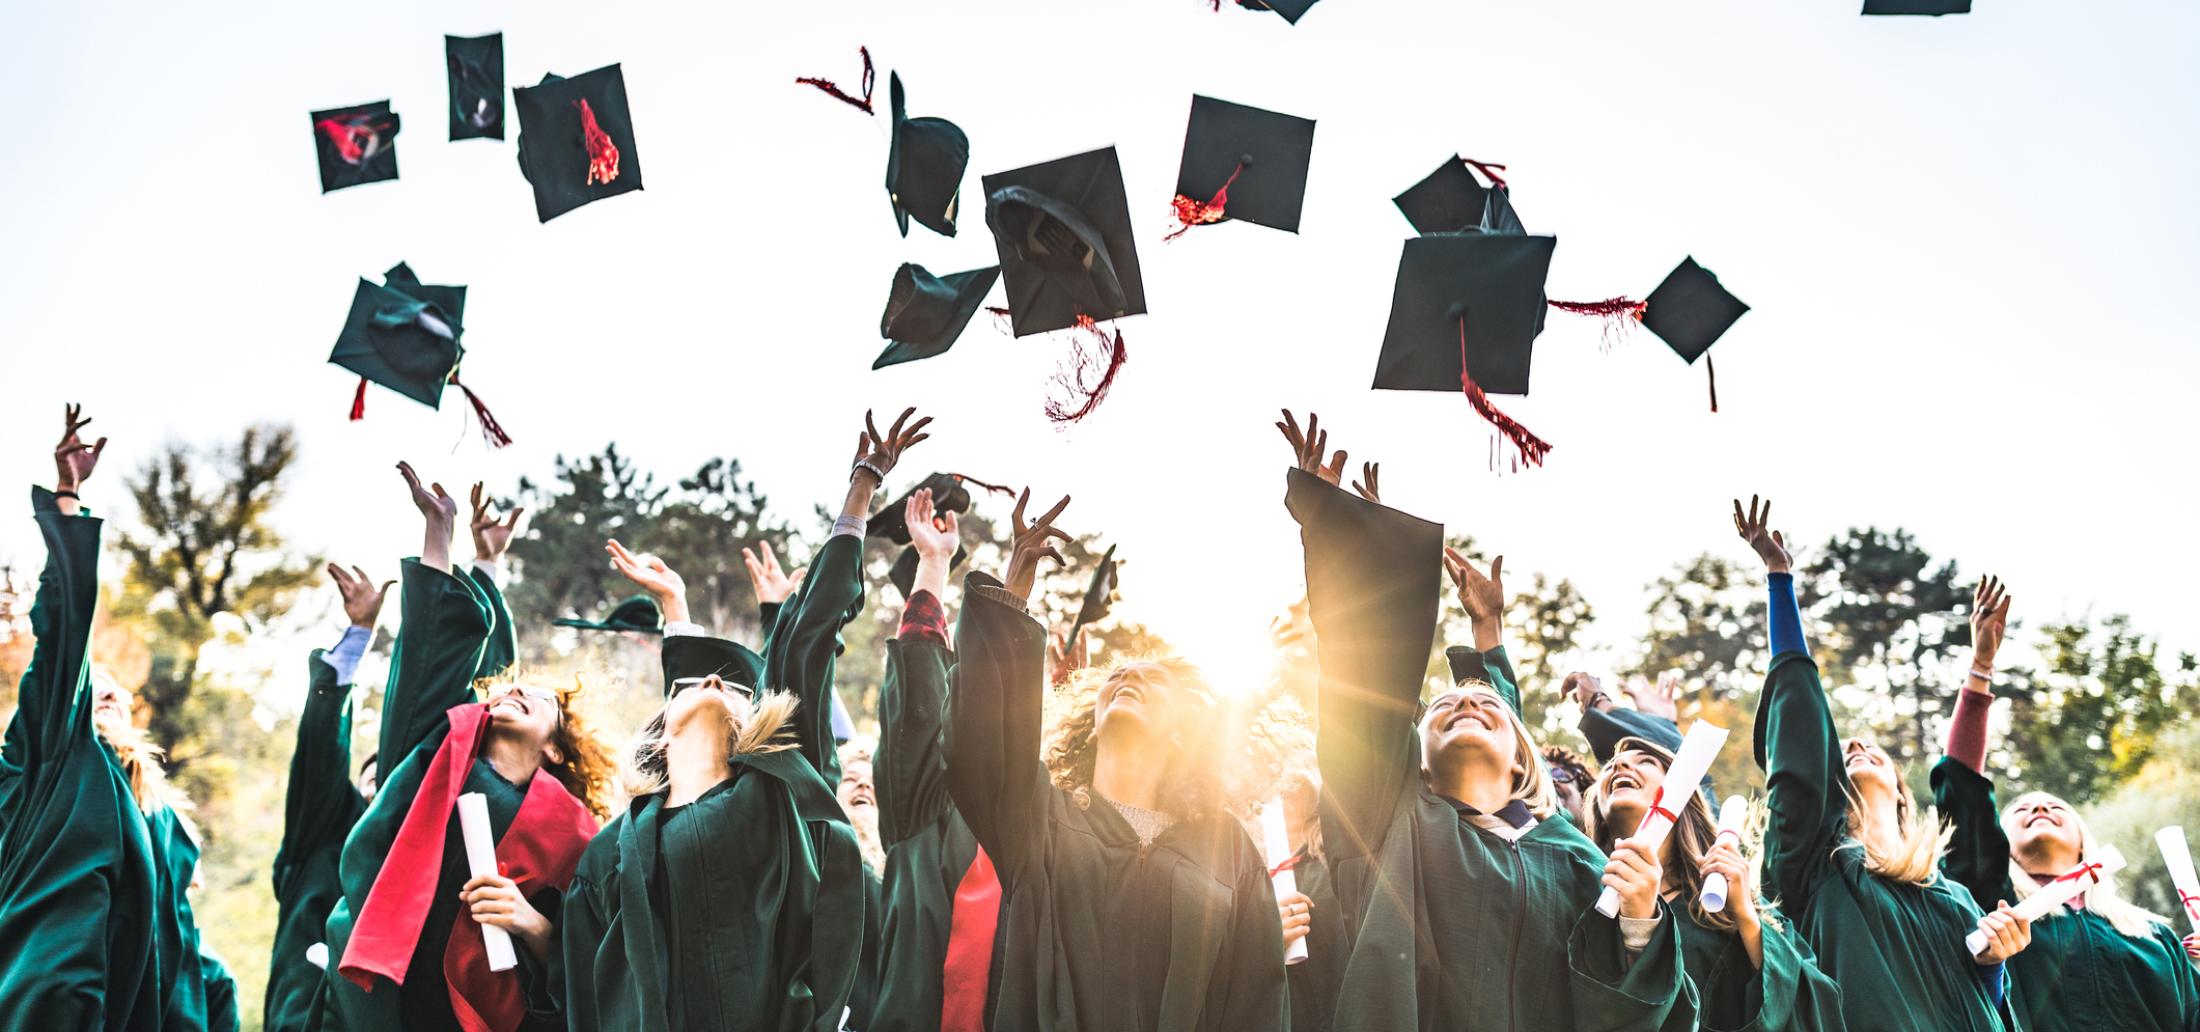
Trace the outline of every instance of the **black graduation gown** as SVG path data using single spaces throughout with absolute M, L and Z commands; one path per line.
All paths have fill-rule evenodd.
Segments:
M 337 870 L 344 840 L 366 805 L 350 775 L 351 710 L 348 685 L 337 684 L 337 671 L 315 650 L 308 661 L 309 693 L 300 718 L 286 793 L 284 833 L 273 866 L 272 882 L 278 910 L 262 1019 L 266 1032 L 302 1032 L 310 1026 L 324 978 L 322 969 L 307 960 L 307 950 L 324 939 L 327 916 L 342 893 Z
M 1344 926 L 1347 919 L 1340 908 L 1326 860 L 1318 854 L 1305 854 L 1293 868 L 1298 890 L 1313 902 L 1312 917 L 1307 938 L 1307 959 L 1287 967 L 1292 1032 L 1327 1032 L 1332 1026 L 1333 1014 L 1347 957 L 1347 944 Z
M 50 491 L 33 488 L 33 508 L 48 554 L 31 617 L 35 644 L 0 765 L 7 814 L 0 846 L 0 1031 L 45 1032 L 56 1029 L 149 1030 L 159 1028 L 164 1002 L 155 963 L 157 862 L 145 816 L 138 808 L 122 768 L 93 727 L 88 647 L 98 591 L 97 570 L 102 522 L 88 515 L 62 516 Z
M 994 863 L 1008 900 L 994 1029 L 1141 1031 L 1283 1029 L 1288 1019 L 1280 924 L 1265 862 L 1242 826 L 1226 815 L 1179 822 L 1146 847 L 1112 805 L 1095 798 L 1088 809 L 1053 784 L 1041 760 L 1046 632 L 1037 620 L 972 588 L 999 586 L 991 577 L 969 574 L 955 639 L 958 651 L 948 706 L 946 779 L 952 800 Z

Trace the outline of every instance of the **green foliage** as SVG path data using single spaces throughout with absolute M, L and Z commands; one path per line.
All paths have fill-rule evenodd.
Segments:
M 1666 670 L 1682 670 L 1692 689 L 1709 697 L 1733 699 L 1756 694 L 1768 659 L 1768 635 L 1763 574 L 1707 552 L 1675 567 L 1673 572 L 1652 582 L 1653 599 L 1647 610 L 1649 625 L 1641 658 L 1629 673 L 1654 678 Z
M 2193 930 L 2184 915 L 2154 839 L 2157 830 L 2174 824 L 2185 827 L 2190 846 L 2200 850 L 2200 780 L 2192 775 L 2200 766 L 2200 726 L 2187 722 L 2168 728 L 2152 742 L 2152 756 L 2084 813 L 2093 835 L 2120 848 L 2130 864 L 2118 878 L 2128 899 L 2169 919 L 2181 934 Z
M 1969 585 L 1959 586 L 1954 562 L 1937 564 L 1907 531 L 1863 528 L 1830 540 L 1820 555 L 1803 569 L 1804 605 L 1815 624 L 1813 638 L 1829 682 L 1858 685 L 1872 693 L 1860 711 L 1878 733 L 1879 744 L 1915 773 L 1938 752 L 1937 722 L 1950 711 L 1961 683 L 1943 673 L 1953 651 L 1968 644 L 1968 626 L 1957 608 L 1969 604 Z
M 2040 669 L 2012 671 L 2006 681 L 2012 700 L 2011 731 L 1993 761 L 2020 790 L 2046 790 L 2079 805 L 2095 800 L 2132 779 L 2155 758 L 2161 733 L 2200 706 L 2200 680 L 2193 677 L 2194 657 L 2185 654 L 2175 672 L 2161 669 L 2156 639 L 2134 632 L 2128 617 L 2118 613 L 2093 626 L 2083 619 L 2047 625 Z

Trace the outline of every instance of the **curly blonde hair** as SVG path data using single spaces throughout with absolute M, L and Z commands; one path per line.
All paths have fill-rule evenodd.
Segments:
M 576 673 L 568 683 L 556 683 L 531 671 L 511 671 L 475 682 L 475 690 L 478 699 L 491 695 L 495 686 L 517 683 L 540 685 L 556 692 L 560 716 L 549 740 L 563 759 L 541 765 L 574 797 L 601 820 L 609 819 L 618 766 L 614 749 L 594 727 L 593 708 L 588 704 L 586 680 Z
M 1254 815 L 1279 786 L 1294 748 L 1287 729 L 1299 725 L 1282 702 L 1267 699 L 1238 705 L 1219 697 L 1199 667 L 1175 655 L 1124 657 L 1105 666 L 1079 669 L 1057 691 L 1051 708 L 1059 713 L 1047 736 L 1044 759 L 1054 785 L 1072 795 L 1080 806 L 1089 806 L 1098 753 L 1099 700 L 1104 687 L 1123 668 L 1142 665 L 1158 666 L 1170 675 L 1179 690 L 1198 707 L 1197 715 L 1185 724 L 1198 727 L 1198 747 L 1179 741 L 1164 775 L 1161 808 L 1181 821 L 1221 815 Z

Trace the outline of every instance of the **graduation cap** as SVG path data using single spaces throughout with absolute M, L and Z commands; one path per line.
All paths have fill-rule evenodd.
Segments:
M 866 536 L 884 538 L 895 544 L 908 545 L 911 539 L 906 519 L 906 507 L 909 499 L 919 490 L 931 490 L 935 514 L 950 513 L 960 514 L 968 511 L 972 497 L 965 484 L 974 484 L 994 493 L 1009 493 L 1007 488 L 974 480 L 961 474 L 940 472 L 929 476 L 869 518 L 866 527 Z
M 1094 570 L 1079 611 L 1066 638 L 1067 648 L 1074 649 L 1077 638 L 1083 627 L 1105 618 L 1111 608 L 1116 582 L 1115 546 L 1111 545 Z
M 659 634 L 663 632 L 663 619 L 661 611 L 655 601 L 649 595 L 636 595 L 619 602 L 600 622 L 576 618 L 561 618 L 553 621 L 554 625 L 589 630 Z
M 1546 308 L 1543 289 L 1556 237 L 1475 232 L 1431 234 L 1406 240 L 1398 269 L 1391 312 L 1374 379 L 1375 389 L 1445 391 L 1462 390 L 1478 413 L 1493 424 L 1519 453 L 1513 464 L 1539 465 L 1551 446 L 1497 409 L 1487 394 L 1527 395 L 1534 337 L 1540 332 Z
M 895 275 L 881 322 L 881 336 L 893 342 L 874 362 L 872 369 L 936 356 L 950 349 L 991 290 L 1000 272 L 999 266 L 935 276 L 914 263 L 902 263 Z
M 907 599 L 913 595 L 916 574 L 920 560 L 918 552 L 912 546 L 903 548 L 889 572 L 889 579 L 900 592 L 902 598 Z M 950 563 L 950 572 L 960 567 L 968 558 L 967 550 L 959 545 Z
M 1097 322 L 1147 311 L 1120 166 L 1113 146 L 983 177 L 987 200 L 986 220 L 995 237 L 1009 302 L 1013 334 L 1019 337 L 1078 326 L 1080 317 Z
M 665 694 L 669 697 L 681 688 L 710 676 L 717 676 L 724 682 L 755 690 L 762 685 L 765 663 L 761 656 L 744 646 L 728 640 L 700 635 L 675 635 L 664 639 L 660 652 Z
M 512 441 L 478 397 L 457 378 L 464 350 L 461 344 L 466 287 L 422 284 L 409 266 L 401 262 L 386 272 L 384 284 L 378 286 L 362 277 L 329 361 L 360 376 L 349 418 L 355 422 L 364 418 L 366 387 L 371 381 L 437 410 L 445 384 L 458 386 L 468 400 L 491 443 L 500 447 Z
M 1492 232 L 1521 233 L 1525 231 L 1510 203 L 1509 186 L 1500 173 L 1506 166 L 1455 156 L 1392 200 L 1418 233 L 1460 232 L 1480 227 Z M 1487 187 L 1476 176 L 1477 171 L 1491 182 Z
M 310 113 L 314 133 L 322 191 L 326 193 L 343 188 L 399 178 L 394 140 L 399 130 L 399 116 L 392 111 L 388 100 Z
M 613 64 L 570 78 L 547 74 L 537 86 L 516 88 L 513 96 L 519 119 L 518 156 L 521 170 L 532 185 L 539 219 L 542 223 L 593 201 L 639 189 L 643 186 L 621 66 Z
M 1672 350 L 1692 366 L 1702 356 L 1710 384 L 1711 411 L 1717 412 L 1715 373 L 1707 350 L 1736 321 L 1749 310 L 1749 306 L 1725 290 L 1713 273 L 1702 267 L 1691 256 L 1684 259 L 1646 299 L 1647 308 L 1641 318 L 1645 327 L 1665 341 Z
M 1862 15 L 1924 15 L 1935 16 L 1953 14 L 1968 14 L 1971 10 L 1971 0 L 1865 0 L 1862 11 Z
M 1251 10 L 1270 10 L 1280 15 L 1289 23 L 1296 24 L 1317 0 L 1237 0 L 1239 6 Z M 1212 0 L 1215 9 L 1219 10 L 1221 0 Z
M 1185 144 L 1172 206 L 1179 225 L 1166 239 L 1174 239 L 1194 226 L 1232 219 L 1292 232 L 1298 230 L 1313 142 L 1315 121 L 1197 95 L 1192 99 Z
M 450 105 L 449 137 L 452 141 L 475 138 L 504 139 L 504 99 L 503 51 L 501 32 L 477 37 L 445 36 Z
M 937 117 L 906 118 L 904 92 L 897 73 L 890 73 L 891 139 L 885 183 L 901 234 L 906 237 L 911 219 L 941 235 L 955 236 L 960 184 L 968 163 L 969 145 L 966 134 L 953 123 Z

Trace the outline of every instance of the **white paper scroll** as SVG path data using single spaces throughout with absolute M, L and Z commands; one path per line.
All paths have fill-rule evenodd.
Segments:
M 477 793 L 463 793 L 458 797 L 457 807 L 470 875 L 474 877 L 498 874 L 492 829 L 484 795 Z M 516 966 L 516 957 L 509 933 L 495 925 L 478 925 L 483 935 L 491 972 L 509 971 Z
M 1280 795 L 1268 801 L 1262 812 L 1263 848 L 1267 861 L 1272 870 L 1289 860 L 1293 854 L 1290 844 L 1283 799 Z M 1275 873 L 1272 877 L 1275 896 L 1279 899 L 1297 892 L 1295 872 L 1287 868 Z M 1308 958 L 1306 940 L 1303 936 L 1289 944 L 1285 953 L 1285 965 L 1299 964 Z
M 2200 877 L 2196 877 L 2194 864 L 2184 830 L 2181 826 L 2168 826 L 2157 832 L 2156 840 L 2174 887 L 2179 896 L 2182 909 L 2196 932 L 2200 932 Z
M 2011 909 L 2028 921 L 2036 921 L 2125 867 L 2125 858 L 2112 846 L 2103 845 L 2095 858 L 2045 884 Z M 1965 943 L 1968 953 L 1975 957 L 1988 946 L 1988 934 L 1982 929 L 1974 929 L 1966 938 Z
M 1729 731 L 1699 719 L 1691 725 L 1666 774 L 1652 812 L 1643 819 L 1633 837 L 1654 852 L 1660 847 L 1673 826 L 1673 818 L 1699 790 Z M 1597 899 L 1596 910 L 1607 917 L 1616 917 L 1621 902 L 1616 890 L 1606 887 Z
M 316 942 L 308 947 L 305 954 L 307 960 L 317 968 L 325 970 L 327 968 L 329 951 L 325 942 Z
M 1732 795 L 1725 800 L 1719 814 L 1716 841 L 1734 837 L 1738 845 L 1749 815 L 1749 804 L 1742 795 Z M 1704 880 L 1699 899 L 1701 905 L 1706 912 L 1715 914 L 1724 910 L 1727 905 L 1728 881 L 1723 873 L 1711 873 Z

